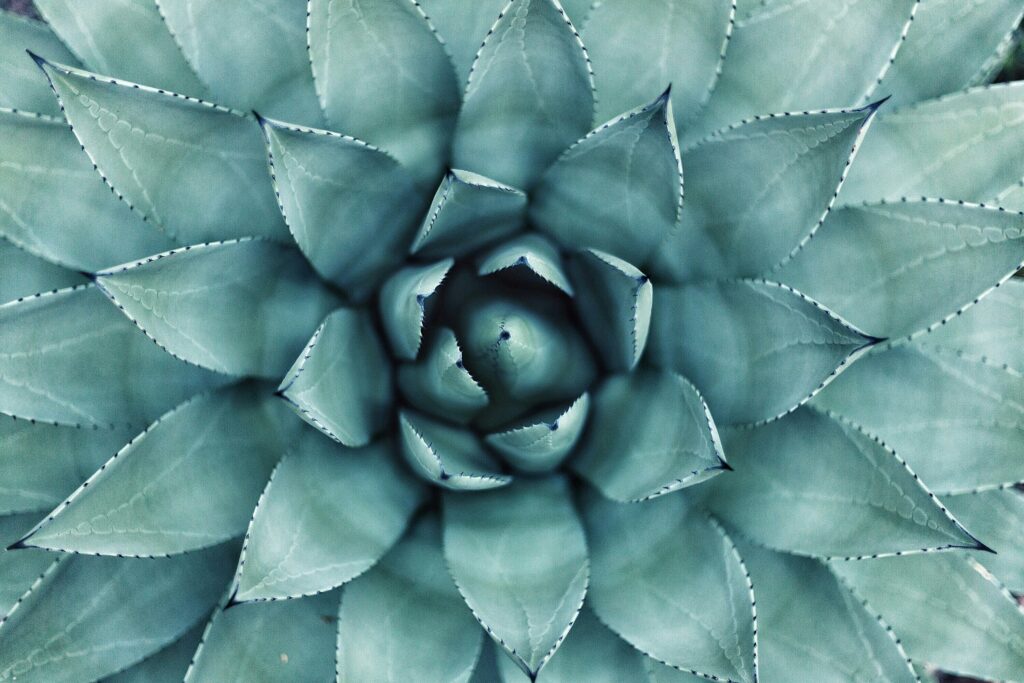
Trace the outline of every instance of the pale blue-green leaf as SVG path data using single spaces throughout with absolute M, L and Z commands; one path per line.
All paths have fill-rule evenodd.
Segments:
M 284 460 L 279 464 L 260 499 L 250 523 L 237 572 L 235 602 L 259 601 L 298 597 L 326 591 L 351 580 L 374 565 L 401 536 L 409 518 L 423 499 L 423 490 L 399 462 L 388 440 L 360 449 L 344 449 L 318 433 L 308 429 Z
M 1020 541 L 1021 532 L 1024 528 L 1024 498 L 1019 490 L 1011 489 L 995 490 L 943 497 L 943 502 L 981 541 L 994 550 L 996 554 L 980 552 L 975 554 L 975 558 L 1011 590 L 1017 593 L 1024 593 L 1024 548 Z
M 395 156 L 417 179 L 420 184 L 434 186 L 445 163 L 459 106 L 459 89 L 452 64 L 432 26 L 417 3 L 412 0 L 311 0 L 308 7 L 308 42 L 312 71 L 320 101 L 331 127 L 379 146 Z
M 503 489 L 475 494 L 446 493 L 444 499 L 444 552 L 452 576 L 475 617 L 532 681 L 556 651 L 579 614 L 589 580 L 589 562 L 584 532 L 571 501 L 568 483 L 558 476 L 539 479 L 525 479 Z
M 816 302 L 785 285 L 759 280 L 745 280 L 659 288 L 654 310 L 647 359 L 656 366 L 678 371 L 696 384 L 720 426 L 774 420 L 804 403 L 851 363 L 874 341 Z
M 0 271 L 3 275 L 0 281 L 0 302 L 8 302 L 20 298 L 29 297 L 40 292 L 51 291 L 86 283 L 86 279 L 75 271 L 69 270 L 38 257 L 0 237 Z
M 139 430 L 158 416 L 195 393 L 223 381 L 205 370 L 184 364 L 157 348 L 92 285 L 37 296 L 0 307 L 0 413 L 39 421 L 104 428 L 132 423 Z
M 727 468 L 718 433 L 710 412 L 696 388 L 682 376 L 674 372 L 643 369 L 630 374 L 609 376 L 596 391 L 590 425 L 571 467 L 608 497 L 621 502 L 646 500 L 708 480 Z
M 940 200 L 917 199 L 899 202 L 844 207 L 833 212 L 822 230 L 790 261 L 772 276 L 802 291 L 874 336 L 891 338 L 914 335 L 952 319 L 1024 265 L 1024 214 Z
M 641 680 L 645 683 L 706 683 L 708 678 L 685 671 L 679 670 L 649 657 L 646 657 L 643 662 L 646 673 L 646 678 Z
M 175 244 L 154 226 L 146 224 L 113 195 L 97 174 L 65 121 L 10 112 L 0 112 L 0 189 L 0 234 L 29 252 L 72 269 L 92 271 L 172 248 Z
M 201 101 L 52 63 L 41 61 L 74 133 L 99 172 L 121 200 L 180 244 L 255 235 L 287 240 L 287 231 L 277 206 L 266 166 L 266 156 L 258 128 L 250 116 Z
M 590 491 L 582 504 L 593 563 L 593 579 L 588 604 L 605 625 L 642 652 L 684 671 L 733 683 L 754 683 L 756 679 L 756 622 L 753 591 L 738 552 L 723 530 L 701 511 L 689 508 L 685 494 L 668 495 L 642 504 L 618 504 Z
M 683 202 L 683 173 L 668 90 L 650 103 L 627 112 L 594 130 L 563 153 L 545 174 L 531 196 L 530 221 L 566 248 L 592 247 L 611 253 L 636 265 L 643 265 L 677 227 Z
M 707 502 L 712 511 L 754 541 L 778 550 L 817 557 L 857 558 L 978 546 L 976 541 L 948 512 L 894 451 L 846 422 L 804 406 L 777 422 L 753 428 L 726 431 L 725 448 L 735 471 L 714 481 Z
M 224 374 L 278 378 L 285 373 L 325 314 L 339 303 L 337 298 L 320 283 L 296 250 L 264 239 L 241 239 L 183 247 L 96 274 L 96 284 L 149 337 L 172 356 Z
M 199 623 L 175 642 L 135 665 L 113 676 L 103 679 L 103 683 L 181 683 L 199 644 L 204 630 L 204 624 Z
M 138 557 L 162 557 L 210 546 L 243 534 L 251 513 L 271 471 L 287 447 L 286 436 L 278 426 L 292 419 L 265 386 L 242 384 L 198 396 L 164 415 L 117 453 L 34 528 L 21 542 L 27 546 L 76 553 Z
M 522 191 L 468 171 L 451 169 L 441 182 L 411 247 L 411 252 L 426 258 L 438 258 L 446 256 L 461 256 L 489 243 L 503 238 L 519 230 L 523 224 L 527 197 Z
M 525 419 L 517 426 L 486 435 L 485 442 L 501 455 L 503 459 L 518 470 L 529 472 L 542 472 L 552 470 L 562 463 L 574 449 L 584 433 L 590 408 L 590 394 L 584 393 L 571 404 L 548 410 Z
M 1024 459 L 1020 458 L 1024 427 L 1024 375 L 966 354 L 921 344 L 893 348 L 860 360 L 842 380 L 815 399 L 814 404 L 850 419 L 894 449 L 920 477 L 928 488 L 938 494 L 963 493 L 982 488 L 994 488 L 1024 481 Z
M 76 556 L 66 556 L 54 564 L 0 624 L 0 681 L 24 683 L 78 683 L 95 680 L 138 662 L 179 638 L 214 606 L 230 574 L 231 563 L 238 549 L 232 543 L 177 557 L 155 560 Z
M 18 109 L 23 111 L 54 115 L 59 115 L 60 111 L 51 91 L 28 55 L 26 50 L 63 63 L 78 65 L 77 61 L 46 24 L 6 10 L 0 10 L 0 61 L 4 66 L 0 76 L 0 107 Z
M 150 0 L 33 0 L 36 8 L 57 35 L 90 70 L 151 86 L 199 97 L 206 95 L 206 89 L 189 65 L 161 17 L 156 3 Z
M 811 237 L 827 216 L 877 108 L 875 104 L 864 109 L 827 111 L 760 117 L 719 131 L 682 154 L 687 174 L 687 195 L 679 229 L 666 239 L 655 255 L 649 271 L 654 275 L 677 281 L 710 278 L 762 275 L 791 255 Z
M 728 0 L 682 3 L 672 0 L 608 0 L 592 3 L 587 0 L 576 1 L 595 5 L 586 18 L 581 34 L 594 64 L 597 93 L 597 119 L 606 120 L 643 103 L 672 83 L 676 126 L 684 131 L 706 103 L 718 78 L 733 28 L 734 2 Z M 583 18 L 569 10 L 570 15 L 578 23 Z
M 325 682 L 333 679 L 333 656 L 338 598 L 336 591 L 326 594 L 274 603 L 237 606 L 225 611 L 218 610 L 208 624 L 201 643 L 184 679 L 188 683 L 302 683 Z
M 483 633 L 459 594 L 447 571 L 441 546 L 441 535 L 438 520 L 433 515 L 419 521 L 407 537 L 400 541 L 377 566 L 345 588 L 339 612 L 336 677 L 338 682 L 373 681 L 384 683 L 466 683 L 472 675 L 481 647 Z
M 938 671 L 933 665 L 922 664 L 914 662 L 913 667 L 915 673 L 918 677 L 921 683 L 944 683 L 938 679 Z
M 6 549 L 22 537 L 38 520 L 38 513 L 0 515 L 0 619 L 2 619 L 29 590 L 35 581 L 54 563 L 58 556 L 52 553 L 33 549 Z
M 319 327 L 278 388 L 278 392 L 304 420 L 342 444 L 353 447 L 366 445 L 376 433 L 381 431 L 391 417 L 393 394 L 391 363 L 369 313 L 359 309 L 339 308 L 330 314 Z
M 600 352 L 606 368 L 616 371 L 628 371 L 634 368 L 645 350 L 649 332 L 653 299 L 653 288 L 647 276 L 631 264 L 605 252 L 589 249 L 573 256 L 569 261 L 569 273 L 577 288 L 574 304 L 591 339 Z
M 478 491 L 506 486 L 512 481 L 512 477 L 501 473 L 501 467 L 487 451 L 481 441 L 473 432 L 452 426 L 403 409 L 399 415 L 402 453 L 409 465 L 416 474 L 427 481 L 448 489 L 459 491 Z
M 509 0 L 479 0 L 469 3 L 447 0 L 419 0 L 421 5 L 443 41 L 455 67 L 457 80 L 460 90 L 464 88 L 472 65 L 485 37 L 507 4 Z
M 422 206 L 409 175 L 395 160 L 380 150 L 354 138 L 322 130 L 294 127 L 283 123 L 261 120 L 267 145 L 272 177 L 282 212 L 295 241 L 320 275 L 336 284 L 353 299 L 362 300 L 368 298 L 388 274 L 401 263 L 416 223 L 420 219 Z
M 525 269 L 546 283 L 550 284 L 570 296 L 574 296 L 574 289 L 569 280 L 562 257 L 557 247 L 540 234 L 527 234 L 510 240 L 488 251 L 481 257 L 477 269 L 479 275 L 489 275 L 513 269 Z
M 942 553 L 935 555 L 920 555 L 863 561 L 837 561 L 831 563 L 831 569 L 850 585 L 854 593 L 866 602 L 868 609 L 876 611 L 899 635 L 902 644 L 912 659 L 931 663 L 945 670 L 987 679 L 1020 681 L 1024 666 L 1024 613 L 1009 592 L 974 560 L 955 553 Z
M 923 342 L 969 352 L 999 365 L 1006 365 L 1020 372 L 1024 372 L 1024 279 L 1009 279 L 979 302 L 965 310 L 958 316 L 930 332 Z
M 488 395 L 465 367 L 461 350 L 454 333 L 449 327 L 439 327 L 428 340 L 419 361 L 399 365 L 397 373 L 398 386 L 403 398 L 411 405 L 421 411 L 464 425 L 488 405 Z
M 156 0 L 156 4 L 185 57 L 218 102 L 245 111 L 256 110 L 268 115 L 308 125 L 322 125 L 323 118 L 314 88 L 307 49 L 305 3 L 291 0 L 236 0 L 228 3 L 218 0 Z
M 454 261 L 451 257 L 431 264 L 420 266 L 409 266 L 398 271 L 387 280 L 381 289 L 378 302 L 380 315 L 385 333 L 394 356 L 402 360 L 416 360 L 422 340 L 426 302 L 441 286 Z
M 591 129 L 594 109 L 593 77 L 585 49 L 574 27 L 556 0 L 511 0 L 483 42 L 471 69 L 453 144 L 453 159 L 457 167 L 475 171 L 523 190 L 530 190 L 547 167 L 566 149 Z

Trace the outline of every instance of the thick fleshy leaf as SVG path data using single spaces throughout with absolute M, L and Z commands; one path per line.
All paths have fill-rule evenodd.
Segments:
M 487 452 L 480 440 L 473 432 L 450 426 L 438 421 L 407 411 L 402 411 L 399 418 L 403 456 L 416 474 L 430 482 L 451 490 L 473 491 L 497 488 L 509 484 L 513 477 L 502 474 L 499 466 Z
M 310 59 L 319 98 L 331 127 L 379 146 L 391 153 L 422 183 L 434 185 L 445 162 L 459 106 L 459 88 L 451 62 L 430 23 L 417 3 L 411 0 L 311 0 L 308 9 L 308 38 Z
M 134 664 L 179 638 L 214 605 L 229 575 L 236 547 L 228 544 L 190 554 L 159 560 L 148 560 L 68 556 L 53 564 L 0 625 L 0 681 L 73 683 L 100 678 Z
M 278 392 L 304 420 L 342 444 L 353 447 L 366 445 L 388 422 L 393 401 L 392 374 L 390 361 L 369 313 L 363 310 L 339 308 L 327 316 L 280 385 Z
M 63 42 L 89 69 L 116 77 L 193 96 L 203 96 L 206 90 L 188 64 L 162 18 L 156 3 L 143 0 L 34 0 L 35 6 Z
M 295 241 L 320 275 L 333 282 L 354 299 L 365 300 L 401 261 L 422 207 L 416 196 L 411 177 L 395 160 L 380 150 L 354 138 L 321 130 L 297 127 L 261 118 L 261 124 L 266 138 L 272 177 L 282 212 Z
M 719 424 L 753 423 L 775 419 L 801 405 L 836 376 L 874 342 L 821 305 L 785 285 L 759 280 L 745 280 L 678 287 L 661 287 L 656 298 L 647 358 L 656 366 L 675 370 L 693 381 L 702 394 Z
M 448 0 L 421 0 L 419 1 L 446 47 L 455 67 L 458 86 L 463 89 L 467 81 L 471 67 L 485 37 L 507 4 L 509 0 L 477 0 L 471 3 L 461 3 Z
M 444 552 L 453 578 L 475 617 L 532 680 L 556 651 L 571 627 L 581 609 L 589 578 L 589 562 L 583 530 L 570 500 L 567 482 L 559 477 L 523 480 L 503 489 L 470 495 L 456 493 L 444 495 Z
M 95 281 L 105 294 L 148 336 L 171 355 L 202 367 L 229 375 L 251 375 L 276 378 L 284 374 L 324 315 L 339 301 L 318 281 L 296 250 L 264 239 L 241 239 L 180 248 L 96 274 Z
M 445 566 L 438 520 L 431 516 L 423 520 L 373 569 L 345 588 L 340 606 L 337 645 L 337 681 L 378 681 L 382 683 L 465 683 L 470 679 L 480 650 L 482 632 L 453 584 Z
M 29 252 L 72 269 L 92 271 L 172 248 L 175 244 L 153 225 L 147 225 L 114 197 L 93 168 L 64 120 L 0 111 L 0 234 Z
M 332 593 L 270 604 L 241 605 L 225 611 L 218 610 L 206 628 L 202 642 L 185 677 L 186 683 L 251 683 L 255 681 L 281 683 L 306 683 L 332 680 L 334 643 L 338 596 Z
M 893 338 L 920 332 L 949 320 L 1024 265 L 1024 214 L 941 200 L 916 200 L 848 207 L 833 212 L 825 226 L 796 257 L 773 276 L 809 295 L 857 326 L 877 336 Z
M 157 348 L 92 285 L 37 296 L 0 307 L 0 412 L 27 419 L 64 424 L 106 428 L 118 425 L 133 424 L 140 429 L 165 411 L 194 394 L 221 381 L 212 374 L 180 362 Z
M 877 611 L 896 632 L 910 657 L 917 661 L 926 661 L 943 669 L 986 679 L 1019 680 L 1024 667 L 1024 613 L 1009 592 L 975 561 L 953 553 L 888 558 L 859 562 L 838 561 L 831 563 L 832 570 L 848 583 L 869 609 Z
M 1024 593 L 1024 548 L 1020 542 L 1021 531 L 1024 527 L 1024 497 L 1017 489 L 987 491 L 944 497 L 943 502 L 978 538 L 997 553 L 976 553 L 975 558 L 995 575 L 1003 584 L 1016 593 Z
M 968 308 L 946 324 L 934 329 L 922 342 L 969 352 L 994 363 L 1008 366 L 1024 374 L 1024 280 L 1014 278 L 1006 281 L 976 304 Z
M 5 239 L 0 238 L 0 271 L 4 275 L 0 281 L 0 303 L 12 301 L 19 298 L 29 297 L 37 293 L 70 287 L 86 283 L 86 279 L 78 273 L 44 260 L 16 246 Z
M 629 374 L 610 376 L 595 393 L 590 427 L 571 466 L 606 496 L 621 502 L 646 500 L 707 480 L 727 468 L 717 430 L 706 405 L 696 388 L 676 372 L 644 370 Z
M 8 546 L 24 535 L 38 519 L 39 514 L 22 514 L 0 515 L 0 618 L 7 614 L 30 588 L 57 559 L 56 555 L 43 551 L 31 549 L 7 549 Z
M 202 395 L 164 415 L 117 453 L 20 541 L 27 546 L 67 552 L 138 557 L 159 557 L 207 547 L 243 534 L 252 511 L 272 469 L 286 448 L 285 435 L 278 426 L 290 417 L 269 394 L 268 388 L 245 384 Z
M 574 27 L 556 0 L 511 0 L 485 38 L 471 69 L 453 144 L 454 166 L 474 171 L 521 189 L 530 190 L 542 173 L 558 156 L 591 128 L 594 108 L 593 77 L 585 49 Z
M 1020 458 L 1024 411 L 1024 375 L 971 356 L 936 347 L 916 344 L 897 347 L 869 356 L 856 364 L 849 375 L 815 399 L 815 405 L 842 415 L 877 436 L 904 458 L 929 489 L 938 494 L 960 493 L 1024 482 L 1024 459 Z
M 397 461 L 390 442 L 380 442 L 359 450 L 341 448 L 312 430 L 307 430 L 290 454 L 279 464 L 259 501 L 248 530 L 236 578 L 235 602 L 274 600 L 324 592 L 349 581 L 373 566 L 400 537 L 410 516 L 422 499 L 422 489 Z
M 543 281 L 556 287 L 569 296 L 574 295 L 574 289 L 568 278 L 562 258 L 556 246 L 540 235 L 529 234 L 512 239 L 489 251 L 483 256 L 478 265 L 478 275 L 489 275 L 514 269 L 525 269 Z
M 541 472 L 554 469 L 572 452 L 582 436 L 587 423 L 590 406 L 590 395 L 585 393 L 569 405 L 553 409 L 523 420 L 518 426 L 487 435 L 485 439 L 487 444 L 502 455 L 504 460 L 520 471 Z
M 443 327 L 436 330 L 426 344 L 424 352 L 417 362 L 412 364 L 403 364 L 398 367 L 398 385 L 404 399 L 418 410 L 461 424 L 468 422 L 488 404 L 487 394 L 465 367 L 461 350 L 454 333 L 450 328 Z
M 58 116 L 60 111 L 51 91 L 25 51 L 30 50 L 35 53 L 62 63 L 77 65 L 76 59 L 46 24 L 6 10 L 0 10 L 0 61 L 4 66 L 0 76 L 0 107 Z
M 426 266 L 409 266 L 392 275 L 384 284 L 379 297 L 379 310 L 384 329 L 394 356 L 403 360 L 416 360 L 422 340 L 426 301 L 437 291 L 454 263 L 452 257 Z
M 756 682 L 756 624 L 753 590 L 739 555 L 722 529 L 699 510 L 689 508 L 685 494 L 669 495 L 641 504 L 624 504 L 611 501 L 591 492 L 584 501 L 584 514 L 594 569 L 589 604 L 602 622 L 640 651 L 684 671 L 735 683 Z
M 953 518 L 895 452 L 855 427 L 805 406 L 778 421 L 752 429 L 729 430 L 725 435 L 725 447 L 735 471 L 715 481 L 707 504 L 718 515 L 754 541 L 779 550 L 809 556 L 855 558 L 978 546 L 977 541 Z
M 652 274 L 676 281 L 764 274 L 798 250 L 826 219 L 878 104 L 861 109 L 797 113 L 757 117 L 719 131 L 682 154 L 687 174 L 686 199 L 680 226 L 657 252 L 649 270 Z
M 610 254 L 589 248 L 569 260 L 569 273 L 577 288 L 574 302 L 584 327 L 599 350 L 606 367 L 616 371 L 631 371 L 639 361 L 645 349 L 649 332 L 653 297 L 653 288 L 647 276 L 631 264 Z
M 272 186 L 266 170 L 266 157 L 257 126 L 249 116 L 198 100 L 40 60 L 40 64 L 58 96 L 68 123 L 103 178 L 128 205 L 180 243 L 192 243 L 253 235 L 287 240 L 286 227 L 275 202 Z M 110 26 L 120 25 L 115 18 Z
M 566 248 L 593 247 L 613 254 L 634 264 L 644 264 L 658 246 L 666 240 L 677 226 L 683 201 L 683 173 L 668 90 L 651 103 L 623 114 L 596 129 L 563 153 L 545 174 L 531 197 L 530 221 Z
M 304 3 L 289 0 L 247 0 L 228 2 L 217 0 L 157 0 L 160 12 L 190 65 L 209 88 L 216 101 L 245 111 L 256 110 L 269 115 L 309 125 L 322 124 L 322 115 L 314 88 L 306 42 L 306 16 Z
M 205 626 L 200 622 L 175 642 L 135 665 L 119 673 L 104 679 L 102 683 L 178 683 L 182 681 L 200 641 Z

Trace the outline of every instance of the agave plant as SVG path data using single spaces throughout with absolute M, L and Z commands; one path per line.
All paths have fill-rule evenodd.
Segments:
M 1024 285 L 1010 278 L 1024 261 L 1024 86 L 986 85 L 1010 48 L 1024 5 L 1020 0 L 706 0 L 292 0 L 35 0 L 46 23 L 0 14 L 0 300 L 0 451 L 0 681 L 542 681 L 752 682 L 915 681 L 938 668 L 996 680 L 1024 680 L 1024 617 L 1009 591 L 1024 591 L 1024 502 L 1013 487 L 1024 480 Z

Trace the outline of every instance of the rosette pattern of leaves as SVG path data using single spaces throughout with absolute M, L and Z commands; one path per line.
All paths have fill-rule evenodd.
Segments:
M 909 682 L 935 667 L 995 680 L 1024 680 L 1024 617 L 1009 592 L 1024 590 L 1024 504 L 1013 486 L 1024 481 L 1024 285 L 1011 278 L 1024 260 L 1024 87 L 986 84 L 1013 43 L 1021 0 L 597 0 L 35 0 L 44 23 L 0 13 L 0 400 L 0 644 L 0 681 L 384 681 Z

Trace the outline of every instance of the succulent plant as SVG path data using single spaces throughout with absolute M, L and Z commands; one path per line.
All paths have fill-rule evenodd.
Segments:
M 1013 44 L 1021 0 L 702 0 L 205 0 L 34 0 L 45 23 L 0 13 L 0 300 L 0 451 L 0 681 L 156 681 L 687 682 L 911 681 L 936 668 L 997 680 L 1024 681 L 1024 617 L 1009 591 L 1024 592 L 1024 502 L 1013 486 L 1024 481 L 1024 284 L 1011 278 L 1024 261 L 1024 86 L 986 85 Z

